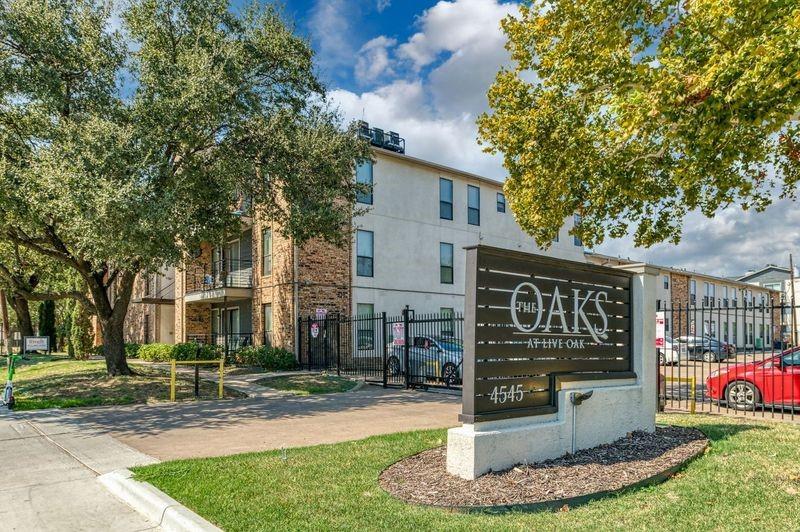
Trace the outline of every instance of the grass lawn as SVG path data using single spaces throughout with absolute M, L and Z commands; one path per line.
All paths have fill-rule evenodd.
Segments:
M 278 390 L 291 392 L 296 395 L 304 395 L 335 393 L 348 391 L 354 388 L 358 383 L 353 380 L 333 375 L 319 374 L 302 374 L 298 375 L 280 376 L 269 377 L 256 381 L 256 384 Z
M 711 416 L 663 415 L 659 422 L 697 427 L 711 439 L 710 450 L 665 484 L 635 490 L 559 513 L 510 513 L 499 515 L 467 515 L 408 505 L 392 498 L 377 485 L 378 474 L 396 459 L 445 443 L 445 430 L 423 431 L 373 437 L 358 441 L 286 450 L 285 458 L 280 451 L 244 454 L 227 457 L 168 462 L 135 469 L 136 478 L 150 482 L 225 530 L 510 530 L 596 530 L 623 529 L 646 530 L 733 530 L 748 529 L 797 530 L 800 525 L 798 506 L 800 487 L 800 426 Z
M 18 363 L 14 379 L 14 391 L 16 399 L 16 410 L 144 403 L 150 401 L 165 401 L 169 399 L 169 373 L 158 369 L 141 365 L 132 366 L 137 375 L 111 378 L 107 376 L 104 361 L 80 361 L 57 355 L 30 355 Z M 193 398 L 193 379 L 179 375 L 175 394 L 178 400 Z M 200 394 L 203 399 L 217 398 L 217 384 L 201 380 Z M 242 397 L 241 393 L 226 389 L 226 397 Z

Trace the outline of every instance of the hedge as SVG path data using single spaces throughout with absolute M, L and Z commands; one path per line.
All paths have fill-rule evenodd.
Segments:
M 166 362 L 172 360 L 214 360 L 219 359 L 222 355 L 222 350 L 221 346 L 207 345 L 200 345 L 190 342 L 186 343 L 173 344 L 153 343 L 140 345 L 138 351 L 138 356 L 141 360 L 153 362 Z
M 232 361 L 238 364 L 261 367 L 268 371 L 290 370 L 297 368 L 297 363 L 294 354 L 282 348 L 261 346 L 259 347 L 249 346 L 241 349 L 231 355 Z

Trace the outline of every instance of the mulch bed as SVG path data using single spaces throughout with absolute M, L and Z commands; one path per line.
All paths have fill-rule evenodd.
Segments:
M 581 497 L 600 492 L 616 491 L 641 482 L 683 464 L 703 451 L 708 443 L 705 435 L 696 429 L 677 427 L 658 427 L 655 433 L 635 432 L 617 441 L 556 459 L 528 465 L 520 465 L 505 471 L 487 473 L 472 482 L 446 473 L 446 447 L 439 447 L 411 456 L 392 465 L 380 474 L 380 486 L 390 494 L 409 503 L 454 508 L 460 508 L 520 505 L 532 505 Z

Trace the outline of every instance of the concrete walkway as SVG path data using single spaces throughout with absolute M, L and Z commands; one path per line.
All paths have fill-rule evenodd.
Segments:
M 353 392 L 302 397 L 277 394 L 249 399 L 72 409 L 25 414 L 27 418 L 46 430 L 60 431 L 78 430 L 111 436 L 147 455 L 163 460 L 224 455 L 261 450 L 329 443 L 358 439 L 373 435 L 413 430 L 456 426 L 461 397 L 439 393 L 386 389 L 370 385 Z
M 125 531 L 158 530 L 154 525 L 110 494 L 96 479 L 98 475 L 115 469 L 154 462 L 150 458 L 116 441 L 107 434 L 84 429 L 74 424 L 61 425 L 54 423 L 41 425 L 18 414 L 9 414 L 4 409 L 0 419 L 0 462 L 3 478 L 0 490 L 0 529 L 12 531 L 93 531 L 102 530 Z

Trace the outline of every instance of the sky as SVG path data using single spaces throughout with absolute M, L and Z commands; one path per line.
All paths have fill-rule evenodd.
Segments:
M 285 15 L 295 23 L 297 32 L 312 41 L 319 76 L 328 88 L 330 99 L 348 119 L 364 119 L 374 126 L 398 132 L 406 139 L 407 154 L 500 180 L 506 176 L 501 159 L 484 153 L 477 142 L 476 118 L 488 108 L 485 94 L 499 68 L 509 61 L 499 23 L 504 17 L 517 12 L 517 3 L 493 0 L 283 0 Z M 800 238 L 800 213 L 789 200 L 778 202 L 762 213 L 745 213 L 735 206 L 719 212 L 712 220 L 694 212 L 686 218 L 684 237 L 679 245 L 665 244 L 646 249 L 635 248 L 630 237 L 608 241 L 594 251 L 654 263 L 724 276 L 734 276 L 770 263 L 787 265 L 789 252 L 797 249 Z

